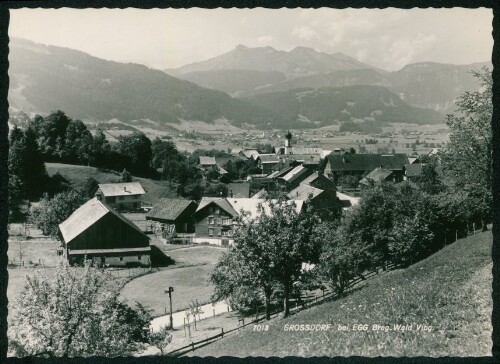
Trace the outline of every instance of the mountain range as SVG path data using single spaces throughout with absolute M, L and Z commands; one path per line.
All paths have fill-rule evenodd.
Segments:
M 298 47 L 288 52 L 274 49 L 270 47 L 248 48 L 240 45 L 228 52 L 214 58 L 164 71 L 174 76 L 192 82 L 204 87 L 222 91 L 236 97 L 246 97 L 258 94 L 304 88 L 338 87 L 360 85 L 384 86 L 412 106 L 433 109 L 440 112 L 453 112 L 455 98 L 465 91 L 477 89 L 478 85 L 470 71 L 479 69 L 484 66 L 491 68 L 491 63 L 487 62 L 464 65 L 443 64 L 432 62 L 425 62 L 410 64 L 397 71 L 389 72 L 358 61 L 341 53 L 329 54 L 304 47 Z
M 430 108 L 436 108 L 434 104 L 442 104 L 462 90 L 476 88 L 461 71 L 450 71 L 445 64 L 440 79 L 428 74 L 427 68 L 411 65 L 401 70 L 399 79 L 392 78 L 391 73 L 371 67 L 342 54 L 327 55 L 301 46 L 290 52 L 276 51 L 269 47 L 256 49 L 239 46 L 228 55 L 201 62 L 165 72 L 137 64 L 113 62 L 97 58 L 83 52 L 66 48 L 43 45 L 20 39 L 11 39 L 9 56 L 10 68 L 9 103 L 13 110 L 18 109 L 30 113 L 48 113 L 59 108 L 73 118 L 104 121 L 115 119 L 134 125 L 140 122 L 147 122 L 159 127 L 168 123 L 177 123 L 182 120 L 194 120 L 210 123 L 218 119 L 225 119 L 235 126 L 248 125 L 281 128 L 321 126 L 345 120 L 375 120 L 383 122 L 402 122 L 435 123 L 443 121 L 444 114 L 432 110 L 416 107 L 411 104 L 421 103 Z M 433 98 L 428 97 L 428 87 L 445 86 L 449 78 L 456 82 L 446 90 L 449 94 L 443 93 Z M 405 92 L 397 92 L 413 81 L 419 79 L 419 86 Z

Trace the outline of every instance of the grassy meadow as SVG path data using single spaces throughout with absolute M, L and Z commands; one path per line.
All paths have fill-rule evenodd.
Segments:
M 49 175 L 60 174 L 76 188 L 80 188 L 84 186 L 87 178 L 92 177 L 96 179 L 99 183 L 108 183 L 119 182 L 120 178 L 120 173 L 115 171 L 99 168 L 85 166 L 56 163 L 46 163 L 46 168 Z M 133 177 L 133 181 L 140 182 L 146 192 L 146 193 L 143 199 L 144 202 L 153 204 L 161 197 L 171 197 L 175 196 L 175 191 L 167 181 L 159 181 L 138 177 Z
M 484 232 L 457 241 L 430 257 L 406 269 L 396 270 L 366 282 L 364 286 L 342 298 L 300 312 L 286 319 L 275 319 L 263 323 L 269 325 L 268 331 L 254 331 L 252 324 L 240 333 L 229 336 L 189 354 L 193 356 L 234 356 L 238 357 L 255 356 L 302 356 L 306 357 L 321 356 L 491 356 L 491 312 L 492 308 L 491 291 L 492 274 L 491 251 L 492 239 L 491 232 Z M 330 324 L 332 329 L 324 331 L 284 331 L 286 325 Z M 411 330 L 397 330 L 394 325 L 411 325 Z M 373 330 L 373 324 L 381 325 L 385 329 Z M 345 325 L 346 331 L 339 330 L 339 325 Z

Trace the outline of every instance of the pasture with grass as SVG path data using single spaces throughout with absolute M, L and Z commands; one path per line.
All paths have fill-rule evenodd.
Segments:
M 275 319 L 262 323 L 269 326 L 267 331 L 255 331 L 252 324 L 240 333 L 222 339 L 190 354 L 194 356 L 234 356 L 238 357 L 257 356 L 405 356 L 491 356 L 491 325 L 490 320 L 492 307 L 491 292 L 492 272 L 491 253 L 492 239 L 491 232 L 484 232 L 457 241 L 430 257 L 405 269 L 396 270 L 366 282 L 364 286 L 342 298 L 306 310 L 284 320 Z M 300 325 L 331 325 L 329 329 L 322 331 L 300 331 Z

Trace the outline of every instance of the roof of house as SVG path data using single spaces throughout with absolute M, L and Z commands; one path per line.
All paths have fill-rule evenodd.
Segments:
M 334 190 L 336 189 L 335 183 L 328 178 L 323 174 L 319 172 L 314 172 L 313 174 L 309 176 L 300 183 L 303 184 L 310 184 L 319 179 L 326 181 L 324 182 L 327 183 L 328 183 L 329 187 Z
M 216 165 L 216 161 L 215 157 L 207 156 L 200 156 L 199 159 L 199 164 L 202 165 Z
M 250 159 L 259 155 L 259 151 L 255 149 L 244 149 L 239 153 L 242 154 L 249 159 Z
M 265 188 L 263 188 L 260 190 L 252 196 L 250 197 L 253 198 L 258 199 L 262 199 L 266 197 L 267 196 L 267 192 Z
M 250 197 L 250 183 L 248 182 L 244 182 L 242 183 L 230 183 L 228 184 L 228 188 L 232 193 L 232 197 L 237 197 L 246 198 Z
M 146 219 L 158 219 L 174 221 L 191 205 L 196 203 L 190 200 L 169 198 L 160 198 L 157 202 L 153 207 L 146 215 Z
M 383 168 L 377 168 L 372 171 L 366 176 L 360 180 L 361 185 L 362 184 L 369 185 L 371 180 L 372 181 L 376 183 L 379 183 L 386 180 L 390 177 L 393 172 L 387 169 Z
M 286 154 L 288 155 L 283 155 L 282 154 L 281 159 L 285 161 L 287 160 L 301 162 L 306 165 L 315 165 L 319 164 L 321 160 L 321 156 L 318 154 Z
M 266 214 L 270 213 L 269 201 L 270 201 L 276 204 L 277 200 L 270 200 L 254 198 L 227 198 L 228 203 L 231 205 L 233 209 L 239 213 L 243 210 L 245 212 L 249 214 L 250 219 L 256 218 L 259 214 L 262 208 Z M 297 212 L 300 212 L 302 209 L 304 201 L 297 199 L 288 201 L 286 203 L 295 203 Z
M 292 146 L 287 148 L 287 152 L 289 153 L 306 155 L 309 154 L 315 154 L 320 155 L 324 149 L 320 148 L 312 147 Z
M 422 168 L 424 164 L 418 163 L 414 164 L 407 164 L 405 167 L 405 173 L 407 177 L 413 177 L 420 176 L 422 173 Z
M 307 200 L 311 194 L 313 199 L 325 191 L 322 190 L 314 187 L 307 184 L 300 184 L 297 188 L 293 189 L 287 196 L 291 199 Z
M 139 195 L 146 194 L 142 186 L 139 182 L 128 182 L 126 183 L 118 183 L 100 184 L 98 185 L 100 190 L 105 197 L 121 196 L 128 195 Z
M 409 157 L 408 160 L 409 160 L 409 164 L 412 164 L 419 163 L 419 158 L 415 157 Z
M 311 170 L 307 168 L 302 165 L 298 165 L 292 169 L 287 173 L 281 177 L 278 178 L 280 178 L 287 182 L 292 183 L 301 176 L 305 175 L 303 174 L 311 173 Z
M 96 198 L 91 199 L 77 209 L 63 222 L 59 225 L 59 229 L 65 242 L 67 243 L 71 241 L 98 221 L 103 217 L 109 213 L 111 213 L 128 225 L 142 234 L 143 233 L 136 225 L 119 213 Z
M 391 170 L 403 170 L 404 166 L 408 163 L 408 157 L 404 154 L 391 154 L 387 155 L 379 154 L 348 154 L 340 155 L 333 153 L 328 156 L 328 161 L 330 164 L 331 171 L 371 171 L 380 166 L 383 168 Z
M 337 193 L 336 194 L 340 201 L 344 204 L 343 208 L 346 209 L 350 207 L 358 205 L 360 201 L 360 198 L 358 197 L 350 196 L 343 193 L 337 191 Z
M 265 212 L 269 213 L 270 209 L 269 204 L 269 200 L 258 198 L 234 198 L 229 197 L 225 198 L 211 198 L 203 197 L 196 211 L 197 212 L 203 209 L 212 203 L 215 204 L 225 211 L 229 213 L 232 217 L 236 217 L 240 215 L 241 211 L 248 213 L 250 219 L 257 217 L 260 211 L 259 205 L 261 205 Z M 300 212 L 303 206 L 303 200 L 294 200 L 296 206 L 297 212 Z M 270 201 L 276 202 L 276 200 L 272 200 Z M 288 202 L 292 204 L 292 201 Z
M 256 158 L 256 159 L 260 160 L 262 164 L 271 163 L 278 163 L 280 160 L 279 156 L 275 154 L 259 154 Z
M 196 213 L 213 203 L 225 211 L 229 214 L 234 217 L 238 216 L 238 214 L 228 202 L 226 198 L 220 197 L 203 197 L 201 200 L 195 213 Z
M 240 148 L 233 148 L 232 150 L 231 148 L 230 154 L 233 155 L 237 155 L 244 149 Z

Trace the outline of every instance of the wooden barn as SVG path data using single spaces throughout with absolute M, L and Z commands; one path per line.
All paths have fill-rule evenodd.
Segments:
M 146 219 L 155 223 L 155 231 L 161 231 L 163 237 L 170 239 L 183 238 L 187 238 L 195 232 L 193 215 L 198 206 L 196 202 L 183 199 L 161 198 L 146 215 Z
M 59 232 L 66 257 L 71 264 L 77 264 L 82 263 L 85 257 L 103 266 L 149 266 L 151 250 L 148 237 L 134 224 L 112 208 L 102 202 L 97 198 L 93 198 L 73 212 L 69 218 L 59 225 Z

